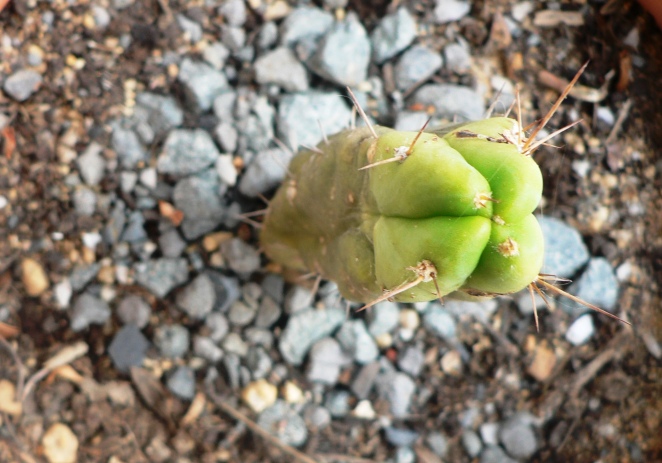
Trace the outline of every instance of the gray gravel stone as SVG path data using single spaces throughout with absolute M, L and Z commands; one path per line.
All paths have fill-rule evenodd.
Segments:
M 221 184 L 214 167 L 195 176 L 187 177 L 177 182 L 173 194 L 174 206 L 184 213 L 184 219 L 181 225 L 181 230 L 187 240 L 193 240 L 215 229 L 223 222 L 225 211 L 220 194 Z
M 190 318 L 199 320 L 204 319 L 213 309 L 215 302 L 215 290 L 212 282 L 208 275 L 202 274 L 196 277 L 193 281 L 184 287 L 181 291 L 177 293 L 176 300 L 177 306 L 185 312 Z
M 229 331 L 229 323 L 226 317 L 222 314 L 217 312 L 213 312 L 206 317 L 205 321 L 205 325 L 210 331 L 209 337 L 213 342 L 218 343 L 226 336 Z
M 292 154 L 277 148 L 260 151 L 249 165 L 242 177 L 239 183 L 239 191 L 243 194 L 249 197 L 257 197 L 279 185 L 285 177 Z
M 272 331 L 268 329 L 264 329 L 255 327 L 249 327 L 244 330 L 244 335 L 245 339 L 250 345 L 257 346 L 261 346 L 268 350 L 272 349 L 274 342 L 274 336 Z
M 257 346 L 250 348 L 246 357 L 246 366 L 250 369 L 252 377 L 255 380 L 265 378 L 271 370 L 273 363 L 267 351 L 263 347 Z
M 395 454 L 395 463 L 416 463 L 416 454 L 411 447 L 397 447 Z
M 385 427 L 385 436 L 387 441 L 392 445 L 396 447 L 408 447 L 413 445 L 419 437 L 419 433 L 410 429 L 398 428 L 391 426 Z
M 555 275 L 562 278 L 571 278 L 588 260 L 590 255 L 586 246 L 581 236 L 578 231 L 556 218 L 543 216 L 537 216 L 540 225 L 542 230 L 545 242 L 545 257 L 542 272 Z
M 482 447 L 482 443 L 479 436 L 475 432 L 471 430 L 465 430 L 462 435 L 461 440 L 466 453 L 471 458 L 475 458 L 481 453 Z
M 265 54 L 256 60 L 254 65 L 256 81 L 260 84 L 273 84 L 278 86 L 289 92 L 305 91 L 309 88 L 307 74 L 305 68 L 299 61 L 291 50 L 285 47 L 280 47 Z
M 198 42 L 202 39 L 203 34 L 203 30 L 201 25 L 186 16 L 182 14 L 177 14 L 176 19 L 179 26 L 184 33 L 188 35 L 190 42 L 194 44 Z
M 443 59 L 439 53 L 421 45 L 415 45 L 403 53 L 395 66 L 394 75 L 396 85 L 400 90 L 405 91 L 417 84 L 426 80 L 433 76 L 441 67 L 443 63 Z M 419 113 L 425 116 L 424 123 L 428 116 L 424 113 Z M 417 129 L 421 127 L 422 124 L 416 124 Z
M 278 27 L 274 21 L 269 21 L 264 23 L 260 29 L 257 37 L 256 44 L 259 50 L 265 50 L 271 48 L 275 44 L 278 39 Z
M 408 414 L 410 405 L 416 386 L 413 380 L 407 374 L 398 372 L 389 372 L 379 377 L 377 381 L 379 392 L 381 397 L 389 402 L 392 415 L 396 418 L 405 418 Z
M 517 463 L 517 461 L 509 457 L 501 447 L 494 445 L 487 445 L 481 454 L 480 463 Z
M 258 425 L 270 433 L 274 435 L 281 441 L 287 445 L 298 447 L 304 444 L 307 438 L 307 430 L 306 425 L 302 417 L 283 400 L 277 400 L 275 404 L 263 411 L 259 416 L 257 421 Z
M 323 130 L 327 134 L 333 134 L 347 127 L 351 116 L 351 110 L 347 105 L 343 97 L 337 93 L 328 93 L 312 91 L 290 95 L 286 95 L 281 99 L 278 110 L 277 123 L 279 138 L 287 143 L 293 150 L 297 150 L 300 145 L 314 146 L 324 138 L 319 126 L 318 121 L 322 123 Z
M 215 311 L 222 312 L 222 313 L 226 312 L 229 308 L 241 295 L 241 291 L 238 279 L 233 277 L 228 277 L 215 272 L 209 271 L 208 274 L 214 284 L 214 287 L 216 291 L 216 300 Z
M 412 99 L 412 103 L 417 103 L 426 106 L 433 106 L 437 115 L 451 120 L 458 117 L 464 120 L 476 120 L 482 117 L 484 110 L 484 99 L 479 93 L 468 87 L 452 84 L 427 84 L 416 91 Z
M 325 406 L 329 411 L 330 415 L 337 418 L 346 417 L 349 413 L 351 408 L 349 403 L 350 399 L 350 394 L 344 390 L 333 390 L 326 394 Z
M 260 303 L 254 325 L 263 328 L 269 328 L 279 319 L 282 313 L 281 307 L 275 302 L 273 298 L 269 296 L 264 296 Z
M 283 302 L 283 298 L 285 282 L 282 276 L 273 273 L 269 273 L 262 281 L 262 286 L 264 293 L 272 298 L 277 304 L 281 304 Z
M 260 257 L 258 251 L 254 248 L 238 238 L 233 239 L 223 242 L 220 247 L 221 252 L 231 270 L 242 276 L 246 276 L 256 271 L 260 268 Z
M 222 343 L 222 346 L 225 352 L 234 354 L 240 357 L 245 357 L 248 353 L 249 346 L 248 345 L 240 334 L 231 332 L 226 335 Z
M 448 311 L 444 310 L 439 304 L 433 303 L 428 306 L 428 307 L 423 316 L 423 321 L 425 328 L 443 339 L 450 340 L 455 337 L 456 325 L 455 321 Z
M 234 117 L 234 109 L 237 99 L 237 93 L 228 89 L 215 98 L 213 104 L 213 110 L 214 114 L 220 122 L 224 122 L 232 125 L 235 122 Z
M 436 5 L 434 11 L 434 15 L 435 21 L 439 24 L 443 24 L 461 19 L 468 14 L 471 8 L 471 3 L 463 0 L 436 0 Z
M 462 317 L 471 316 L 480 321 L 487 322 L 497 309 L 499 305 L 497 299 L 490 299 L 479 301 L 470 301 L 452 300 L 453 299 L 445 301 L 443 309 L 458 319 Z
M 410 131 L 419 131 L 430 117 L 426 112 L 420 111 L 399 111 L 396 117 L 394 128 L 395 130 Z
M 331 422 L 331 416 L 329 410 L 321 406 L 317 405 L 311 405 L 305 409 L 304 414 L 305 420 L 312 429 L 321 430 L 327 427 Z
M 105 160 L 101 154 L 103 150 L 102 146 L 95 142 L 92 142 L 76 160 L 77 166 L 83 181 L 90 186 L 98 185 L 103 178 L 106 164 Z
M 344 353 L 340 345 L 334 338 L 326 337 L 316 342 L 312 347 L 310 351 L 310 362 L 307 374 L 308 381 L 332 385 L 336 383 L 342 367 L 346 366 L 351 363 L 351 358 Z
M 164 96 L 149 92 L 141 92 L 136 97 L 136 104 L 145 109 L 147 114 L 147 121 L 156 135 L 162 135 L 179 126 L 183 123 L 183 112 L 176 101 L 172 96 Z
M 286 295 L 285 294 L 284 307 L 286 312 L 291 314 L 309 307 L 311 307 L 315 295 L 312 293 L 311 289 L 298 285 L 294 285 L 289 288 Z
M 178 129 L 170 132 L 164 144 L 162 153 L 158 156 L 157 167 L 159 173 L 164 174 L 175 175 L 180 177 L 190 175 L 200 171 L 214 164 L 220 154 L 215 145 L 210 135 L 205 131 L 201 129 Z
M 448 450 L 448 440 L 442 433 L 433 431 L 427 435 L 426 439 L 426 443 L 435 454 L 441 458 L 445 458 Z
M 538 447 L 537 439 L 534 431 L 528 420 L 520 419 L 520 415 L 516 415 L 502 424 L 499 431 L 499 437 L 508 454 L 518 459 L 528 459 L 537 451 Z
M 299 311 L 290 316 L 287 324 L 280 337 L 279 348 L 284 360 L 291 365 L 300 365 L 311 346 L 319 340 L 328 336 L 345 320 L 345 312 L 340 308 L 327 308 L 325 309 L 307 309 Z
M 309 63 L 312 70 L 325 79 L 342 86 L 356 86 L 366 80 L 368 66 L 370 61 L 371 45 L 365 29 L 354 12 L 349 12 L 344 20 L 335 23 L 320 42 L 316 52 Z
M 221 72 L 202 62 L 197 62 L 186 58 L 181 64 L 178 78 L 184 87 L 187 99 L 193 109 L 199 112 L 203 112 L 211 108 L 215 98 L 225 90 L 228 86 L 225 75 Z
M 146 160 L 147 154 L 137 135 L 134 131 L 123 126 L 120 121 L 115 121 L 110 124 L 112 129 L 111 141 L 111 145 L 118 157 L 123 168 L 127 169 L 131 169 L 135 168 L 137 164 Z
M 399 305 L 393 302 L 385 301 L 378 304 L 371 309 L 368 316 L 369 321 L 368 330 L 372 336 L 376 337 L 385 333 L 388 333 L 394 330 L 399 324 L 400 310 Z
M 196 355 L 210 362 L 215 363 L 221 360 L 223 356 L 223 351 L 210 337 L 197 335 L 193 339 L 193 350 Z
M 180 324 L 174 324 L 172 325 L 161 325 L 156 327 L 154 334 L 154 343 L 162 355 L 169 358 L 180 358 L 184 356 L 189 349 L 190 337 L 188 329 Z
M 174 258 L 181 256 L 187 244 L 185 240 L 182 239 L 179 233 L 176 229 L 170 229 L 161 235 L 158 240 L 159 247 L 164 256 Z
M 74 190 L 72 197 L 72 203 L 77 214 L 84 216 L 92 216 L 96 210 L 97 194 L 92 190 L 84 186 L 80 186 Z
M 341 327 L 336 336 L 336 337 L 345 351 L 352 355 L 355 361 L 360 364 L 364 364 L 369 363 L 377 359 L 379 352 L 378 348 L 374 340 L 367 330 L 363 319 L 347 320 Z
M 595 327 L 593 322 L 593 318 L 591 314 L 584 314 L 577 318 L 568 328 L 565 335 L 567 341 L 576 346 L 586 343 L 595 333 Z
M 75 267 L 74 268 L 70 276 L 70 283 L 73 291 L 76 292 L 80 291 L 92 281 L 97 275 L 101 267 L 100 263 L 94 263 L 88 265 L 80 264 Z
M 293 10 L 285 19 L 281 25 L 280 30 L 280 40 L 281 44 L 289 47 L 304 39 L 310 39 L 314 40 L 320 38 L 326 31 L 330 29 L 334 21 L 333 16 L 329 13 L 316 7 L 302 6 Z
M 615 307 L 618 300 L 618 291 L 619 285 L 614 270 L 607 259 L 601 257 L 590 259 L 586 268 L 579 278 L 569 287 L 568 292 L 589 303 L 611 312 Z M 566 312 L 577 315 L 590 309 L 578 303 L 564 298 L 563 302 L 561 306 Z
M 182 258 L 161 258 L 139 263 L 134 265 L 135 276 L 136 282 L 150 291 L 159 298 L 163 298 L 175 287 L 185 283 L 188 279 L 188 268 L 187 261 Z
M 235 57 L 241 52 L 244 47 L 246 43 L 246 32 L 243 28 L 239 27 L 227 26 L 221 26 L 221 41 L 234 53 Z
M 109 306 L 105 301 L 90 294 L 84 293 L 76 299 L 73 305 L 70 316 L 70 328 L 75 332 L 79 332 L 85 330 L 91 324 L 103 324 L 111 317 L 111 310 Z
M 225 45 L 220 42 L 214 42 L 209 45 L 204 49 L 202 53 L 202 57 L 205 62 L 217 70 L 221 70 L 224 68 L 226 61 L 230 54 L 230 52 Z
M 445 46 L 443 51 L 445 60 L 445 67 L 450 71 L 460 74 L 464 74 L 470 71 L 472 60 L 468 44 L 463 42 L 459 43 L 450 43 Z
M 246 8 L 244 0 L 224 0 L 218 10 L 218 11 L 224 18 L 224 22 L 232 26 L 239 27 L 243 26 L 246 20 Z
M 187 366 L 178 366 L 167 376 L 166 384 L 169 390 L 178 397 L 185 400 L 191 400 L 195 395 L 195 376 L 193 371 Z
M 425 354 L 421 348 L 417 346 L 407 346 L 401 353 L 398 359 L 398 368 L 414 377 L 418 377 L 424 367 L 425 359 Z
M 257 312 L 256 308 L 252 307 L 241 301 L 235 301 L 230 308 L 228 314 L 228 318 L 231 323 L 235 326 L 243 327 L 249 324 L 255 317 Z
M 216 139 L 224 152 L 228 153 L 232 153 L 237 150 L 238 142 L 238 134 L 237 130 L 231 123 L 227 122 L 222 122 L 215 127 L 214 132 Z
M 131 171 L 124 171 L 120 173 L 120 188 L 123 193 L 127 194 L 131 193 L 136 185 L 138 180 L 138 176 L 137 172 Z
M 114 337 L 108 348 L 108 353 L 115 368 L 124 373 L 128 373 L 131 367 L 136 366 L 141 366 L 149 346 L 149 342 L 142 333 L 138 327 L 132 324 L 127 324 L 118 331 Z
M 124 325 L 128 325 L 132 324 L 141 329 L 145 327 L 149 321 L 152 312 L 151 307 L 143 298 L 135 295 L 130 295 L 122 299 L 117 308 L 117 315 Z
M 482 423 L 479 430 L 481 438 L 484 444 L 489 445 L 498 445 L 499 441 L 498 437 L 499 429 L 499 423 L 492 422 Z
M 395 13 L 385 16 L 373 31 L 371 35 L 371 39 L 375 61 L 380 64 L 396 55 L 409 46 L 416 37 L 417 33 L 417 28 L 415 20 L 405 7 L 399 7 Z
M 132 211 L 129 215 L 126 226 L 121 236 L 121 241 L 125 241 L 129 243 L 140 243 L 147 240 L 147 234 L 144 228 L 145 219 L 141 211 Z
M 358 398 L 362 400 L 367 398 L 376 380 L 380 370 L 380 366 L 379 362 L 373 362 L 361 368 L 351 384 L 351 390 L 356 396 Z
M 3 88 L 5 93 L 13 99 L 19 102 L 27 100 L 40 86 L 43 79 L 41 75 L 35 71 L 23 69 L 15 72 L 4 81 Z

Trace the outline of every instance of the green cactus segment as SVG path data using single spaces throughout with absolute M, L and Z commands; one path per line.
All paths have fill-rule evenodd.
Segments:
M 453 127 L 450 131 L 424 133 L 413 143 L 418 133 L 375 127 L 377 138 L 366 128 L 348 130 L 330 137 L 313 149 L 302 150 L 291 162 L 286 179 L 270 204 L 261 234 L 261 245 L 268 257 L 286 267 L 302 273 L 313 272 L 336 282 L 342 295 L 351 300 L 370 302 L 411 283 L 415 284 L 393 297 L 397 300 L 409 302 L 426 301 L 457 291 L 472 295 L 504 294 L 522 289 L 535 280 L 542 265 L 543 241 L 539 226 L 532 213 L 540 200 L 542 188 L 541 174 L 534 161 L 520 153 L 512 140 L 516 121 L 504 118 L 496 118 Z M 432 263 L 434 281 L 424 279 L 414 271 L 423 262 Z
M 386 288 L 393 288 L 416 277 L 409 268 L 425 260 L 432 262 L 438 270 L 437 284 L 442 295 L 448 294 L 461 286 L 476 268 L 490 236 L 491 223 L 489 219 L 478 216 L 457 218 L 441 217 L 426 219 L 408 219 L 383 217 L 378 220 L 374 229 L 375 273 L 377 280 Z M 422 283 L 396 296 L 396 300 L 407 302 L 435 299 L 439 296 L 433 281 Z
M 461 153 L 465 160 L 481 173 L 491 186 L 494 202 L 493 214 L 507 222 L 518 220 L 533 212 L 539 204 L 542 194 L 542 177 L 539 167 L 531 157 L 520 154 L 514 145 L 504 141 L 503 134 L 509 131 L 516 137 L 516 121 L 506 118 L 492 118 L 463 125 L 444 135 L 444 139 L 455 149 Z M 489 137 L 505 142 L 497 142 L 461 134 L 479 134 L 484 137 Z
M 416 218 L 427 218 L 443 216 L 458 217 L 478 215 L 488 218 L 492 217 L 492 203 L 488 201 L 478 204 L 480 198 L 492 196 L 491 188 L 485 177 L 469 164 L 458 151 L 450 147 L 446 141 L 433 134 L 422 134 L 415 144 L 410 156 L 402 163 L 395 162 L 375 167 L 370 171 L 370 188 L 374 195 L 380 214 L 393 217 Z M 406 151 L 416 136 L 417 132 L 399 132 L 393 131 L 379 137 L 373 163 L 393 158 L 395 149 L 400 148 Z

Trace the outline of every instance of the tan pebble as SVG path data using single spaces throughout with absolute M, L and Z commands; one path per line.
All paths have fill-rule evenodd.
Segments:
M 379 348 L 383 348 L 381 349 L 387 348 L 391 346 L 393 342 L 393 338 L 391 334 L 387 332 L 379 335 L 375 337 L 375 340 Z
M 275 403 L 278 394 L 277 387 L 271 384 L 264 379 L 260 379 L 247 385 L 242 392 L 242 398 L 247 405 L 258 414 Z
M 283 0 L 277 0 L 274 2 L 269 2 L 269 3 L 263 15 L 263 19 L 266 21 L 270 21 L 279 19 L 284 17 L 288 15 L 291 10 L 291 6 Z
M 282 389 L 283 398 L 289 403 L 294 404 L 302 403 L 305 399 L 303 392 L 295 383 L 291 381 L 287 381 L 284 385 Z
M 203 239 L 202 243 L 203 247 L 207 252 L 211 252 L 215 251 L 219 248 L 220 244 L 233 238 L 232 233 L 228 232 L 217 232 L 206 235 Z
M 45 271 L 41 264 L 35 260 L 30 258 L 24 258 L 21 264 L 22 281 L 26 292 L 29 296 L 34 297 L 41 295 L 49 286 L 49 281 Z
M 5 379 L 1 379 L 0 382 L 0 411 L 1 411 L 10 415 L 19 416 L 22 412 L 22 402 L 16 401 L 15 390 L 15 384 Z
M 551 349 L 543 345 L 539 345 L 535 348 L 533 360 L 526 370 L 528 374 L 529 374 L 537 380 L 542 382 L 550 376 L 556 363 L 556 355 Z
M 77 454 L 79 442 L 76 436 L 69 427 L 61 423 L 55 423 L 49 427 L 42 439 L 43 453 L 49 463 L 75 463 L 77 460 Z
M 85 247 L 83 247 L 81 253 L 83 262 L 87 263 L 88 264 L 94 263 L 96 260 L 96 252 L 93 250 L 89 248 Z
M 411 330 L 415 330 L 420 324 L 420 319 L 419 315 L 417 311 L 413 309 L 404 309 L 400 311 L 400 315 L 399 319 L 401 327 L 407 329 Z
M 109 284 L 113 284 L 115 281 L 115 270 L 114 266 L 111 265 L 107 266 L 102 266 L 97 275 L 97 279 L 102 283 Z
M 462 363 L 461 358 L 459 352 L 455 350 L 452 350 L 445 353 L 442 357 L 440 362 L 442 370 L 447 374 L 453 376 L 459 376 L 462 371 Z

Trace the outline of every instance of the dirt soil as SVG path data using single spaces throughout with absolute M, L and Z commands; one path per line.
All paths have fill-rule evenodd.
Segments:
M 621 288 L 619 313 L 632 322 L 632 330 L 609 319 L 597 318 L 598 335 L 587 345 L 568 349 L 546 381 L 528 381 L 528 388 L 515 390 L 489 378 L 506 374 L 524 374 L 532 356 L 527 344 L 557 346 L 563 342 L 558 327 L 569 321 L 560 311 L 544 313 L 539 335 L 531 325 L 517 331 L 521 338 L 506 337 L 511 326 L 520 324 L 518 310 L 507 304 L 499 310 L 493 327 L 504 339 L 481 350 L 475 346 L 489 337 L 485 327 L 476 324 L 474 338 L 462 340 L 475 348 L 471 363 L 461 378 L 443 377 L 434 363 L 421 378 L 431 392 L 407 422 L 414 430 L 441 429 L 452 439 L 447 461 L 467 461 L 459 441 L 457 407 L 492 402 L 499 408 L 528 411 L 537 416 L 553 416 L 541 431 L 543 445 L 531 461 L 603 462 L 662 461 L 662 360 L 653 356 L 655 340 L 662 341 L 662 83 L 662 32 L 637 4 L 629 1 L 592 2 L 583 26 L 540 27 L 541 43 L 530 47 L 523 39 L 501 37 L 495 31 L 495 13 L 510 10 L 511 1 L 474 1 L 471 15 L 459 22 L 463 36 L 469 38 L 473 57 L 492 64 L 521 85 L 525 119 L 531 121 L 545 112 L 559 93 L 540 80 L 569 79 L 586 60 L 591 62 L 580 82 L 587 87 L 606 90 L 599 104 L 610 108 L 621 122 L 619 129 L 597 122 L 592 95 L 578 93 L 568 99 L 552 122 L 555 129 L 578 115 L 585 121 L 562 138 L 561 149 L 545 148 L 535 155 L 545 175 L 546 214 L 562 218 L 582 231 L 593 255 L 606 257 L 616 268 L 628 262 L 632 272 Z M 21 280 L 18 265 L 24 255 L 34 256 L 51 274 L 66 274 L 65 257 L 80 256 L 82 247 L 78 237 L 82 231 L 101 229 L 98 217 L 79 218 L 70 204 L 70 188 L 62 183 L 70 168 L 59 161 L 65 148 L 78 150 L 93 140 L 109 147 L 107 122 L 122 111 L 128 81 L 135 80 L 152 90 L 177 94 L 174 78 L 150 63 L 149 56 L 180 47 L 170 14 L 192 8 L 183 2 L 174 2 L 140 1 L 117 13 L 104 33 L 85 28 L 86 2 L 71 3 L 61 0 L 45 3 L 14 0 L 0 14 L 1 31 L 18 46 L 3 42 L 1 66 L 7 75 L 35 44 L 43 51 L 45 69 L 43 87 L 24 104 L 0 96 L 0 109 L 12 117 L 0 137 L 0 193 L 10 201 L 18 226 L 9 231 L 9 214 L 0 209 L 0 305 L 11 311 L 6 323 L 1 326 L 0 377 L 19 384 L 39 370 L 47 359 L 82 339 L 90 350 L 56 373 L 45 374 L 23 401 L 21 414 L 0 413 L 0 462 L 44 461 L 42 435 L 54 418 L 67 422 L 79 441 L 79 462 L 202 461 L 261 462 L 294 460 L 237 418 L 255 419 L 240 403 L 238 390 L 219 398 L 200 377 L 199 391 L 206 391 L 193 406 L 174 399 L 154 377 L 127 377 L 114 370 L 105 349 L 120 325 L 114 322 L 79 334 L 69 330 L 67 317 L 55 307 L 50 294 L 29 298 Z M 393 452 L 375 426 L 349 418 L 334 420 L 329 428 L 311 437 L 301 451 L 316 461 L 376 462 L 386 460 Z M 369 30 L 389 9 L 387 4 L 353 0 L 347 7 L 359 12 Z M 50 7 L 61 18 L 48 33 L 41 25 L 41 14 Z M 129 32 L 135 41 L 127 53 L 117 54 L 117 37 Z M 589 160 L 588 174 L 581 178 L 571 166 L 575 159 Z M 641 36 L 636 50 L 626 43 L 626 36 L 636 25 Z M 412 2 L 411 10 L 423 17 L 431 10 L 429 2 Z M 422 447 L 417 447 L 419 462 L 441 461 Z M 116 191 L 119 183 L 110 175 L 101 186 L 101 191 Z M 215 10 L 203 10 L 205 28 L 219 19 Z M 421 40 L 433 43 L 446 29 L 440 25 Z M 230 415 L 223 403 L 243 412 L 241 417 Z M 437 340 L 425 338 L 426 346 L 434 351 Z M 65 237 L 53 242 L 48 236 L 57 231 Z M 247 227 L 239 227 L 241 237 L 254 233 Z M 253 14 L 248 21 L 257 27 L 261 20 Z M 154 311 L 160 321 L 173 315 Z M 187 126 L 199 123 L 190 115 Z M 103 259 L 103 249 L 93 259 Z

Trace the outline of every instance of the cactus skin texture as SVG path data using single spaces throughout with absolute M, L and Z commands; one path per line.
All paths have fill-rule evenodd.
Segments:
M 336 282 L 342 295 L 349 300 L 367 302 L 380 299 L 385 293 L 402 302 L 428 301 L 443 296 L 492 296 L 520 291 L 537 279 L 543 262 L 544 248 L 542 232 L 533 213 L 542 196 L 542 176 L 538 165 L 518 148 L 520 129 L 517 121 L 502 116 L 456 126 L 452 130 L 417 133 L 397 131 L 382 127 L 375 127 L 376 138 L 368 127 L 347 130 L 330 137 L 312 150 L 306 149 L 296 154 L 289 167 L 289 175 L 270 203 L 261 234 L 261 244 L 268 257 L 285 267 L 302 273 L 313 272 Z

